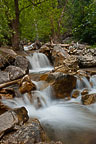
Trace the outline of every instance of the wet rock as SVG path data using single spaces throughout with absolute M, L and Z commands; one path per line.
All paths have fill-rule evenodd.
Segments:
M 31 81 L 29 76 L 27 75 L 25 76 L 21 79 L 20 84 L 19 91 L 23 94 L 27 92 L 27 93 L 33 90 L 36 90 L 36 87 L 34 83 L 31 82 L 33 81 Z
M 74 90 L 72 94 L 72 98 L 77 98 L 79 96 L 80 92 L 80 91 L 76 89 L 77 90 Z
M 16 125 L 22 124 L 28 120 L 28 117 L 27 110 L 23 107 L 16 109 L 3 113 L 5 114 L 0 115 L 0 138 L 7 132 L 11 130 L 16 128 Z
M 82 90 L 84 91 L 81 92 L 81 95 L 85 95 L 89 93 L 89 90 L 86 88 Z
M 29 61 L 27 60 L 28 59 L 23 56 L 16 56 L 16 58 L 14 64 L 16 67 L 20 67 L 24 72 L 25 74 L 29 72 Z
M 22 77 L 25 75 L 25 71 L 24 71 L 19 67 L 13 66 L 9 66 L 4 70 L 9 73 L 9 78 L 10 80 L 14 80 Z
M 10 80 L 9 73 L 8 72 L 0 71 L 0 84 L 6 82 L 8 82 Z
M 4 136 L 0 143 L 3 144 L 10 144 L 8 143 L 12 144 L 10 143 L 15 144 L 33 144 L 41 142 L 47 141 L 47 137 L 40 124 L 38 120 L 34 119 L 36 120 L 33 120 L 30 122 L 20 127 L 17 131 L 12 133 L 12 132 Z
M 54 89 L 56 97 L 59 98 L 61 98 L 70 97 L 72 90 L 76 88 L 76 77 L 75 76 L 62 74 L 63 75 L 59 75 L 61 76 L 57 77 L 55 81 L 52 85 Z
M 86 94 L 88 95 L 83 95 L 81 99 L 81 100 L 84 105 L 88 105 L 96 102 L 96 94 Z

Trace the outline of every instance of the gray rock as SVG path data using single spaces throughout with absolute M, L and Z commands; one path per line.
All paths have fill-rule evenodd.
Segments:
M 32 120 L 31 122 L 24 125 L 20 127 L 21 128 L 16 131 L 16 132 L 8 134 L 5 136 L 3 138 L 0 142 L 2 144 L 33 144 L 38 143 L 44 141 L 46 141 L 47 137 L 46 137 L 44 132 L 39 122 L 39 120 L 38 122 L 35 118 L 35 120 Z
M 20 68 L 20 67 L 13 66 L 9 66 L 4 70 L 9 73 L 9 78 L 10 80 L 14 80 L 22 77 L 25 75 L 25 71 Z
M 16 109 L 12 111 L 5 112 L 4 114 L 0 115 L 0 138 L 4 135 L 6 131 L 9 132 L 7 131 L 17 128 L 15 126 L 23 123 L 27 121 L 28 119 L 28 117 L 27 110 L 23 107 Z
M 6 82 L 8 82 L 10 80 L 9 73 L 8 72 L 0 71 L 0 84 Z

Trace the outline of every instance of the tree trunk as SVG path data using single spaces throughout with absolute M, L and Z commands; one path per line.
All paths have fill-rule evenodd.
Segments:
M 19 29 L 19 9 L 18 0 L 14 0 L 15 10 L 15 19 L 12 20 L 12 27 L 13 31 L 12 40 L 12 46 L 14 50 L 19 50 L 19 40 L 20 36 Z

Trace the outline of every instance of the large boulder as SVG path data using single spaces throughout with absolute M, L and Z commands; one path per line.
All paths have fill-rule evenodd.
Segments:
M 56 98 L 66 98 L 64 97 L 70 98 L 71 96 L 71 92 L 74 91 L 72 90 L 76 88 L 76 84 L 77 78 L 73 75 L 65 74 L 61 72 L 56 72 L 52 73 L 47 73 L 40 76 L 40 80 L 45 81 L 53 87 Z M 79 96 L 79 91 L 78 94 Z
M 16 56 L 16 58 L 14 64 L 15 66 L 19 67 L 26 73 L 30 72 L 29 71 L 29 61 L 27 60 L 28 59 L 23 56 Z
M 67 75 L 63 74 L 59 76 L 58 76 L 55 81 L 54 81 L 52 85 L 55 92 L 55 94 L 57 98 L 61 98 L 70 97 L 72 90 L 76 88 L 76 77 L 72 75 Z
M 10 80 L 14 80 L 22 77 L 25 75 L 25 71 L 24 71 L 19 67 L 13 66 L 9 66 L 4 70 L 9 73 L 9 78 Z
M 16 129 L 16 125 L 22 124 L 28 120 L 28 117 L 27 110 L 23 107 L 20 108 L 12 110 L 9 111 L 4 113 L 5 114 L 0 115 L 0 138 L 7 132 L 13 129 Z
M 21 126 L 18 130 L 12 133 L 12 132 L 4 136 L 0 143 L 5 144 L 10 144 L 8 143 L 12 144 L 10 143 L 15 144 L 33 144 L 41 142 L 48 141 L 48 139 L 40 124 L 38 120 L 34 119 L 32 120 L 28 123 L 25 123 L 27 124 Z

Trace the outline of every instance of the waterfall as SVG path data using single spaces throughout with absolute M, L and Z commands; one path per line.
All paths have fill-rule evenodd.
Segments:
M 50 63 L 46 55 L 42 53 L 35 53 L 37 52 L 33 53 L 33 55 L 27 56 L 28 61 L 29 60 L 31 67 L 30 71 L 29 69 L 30 73 L 37 72 L 51 71 L 53 68 Z
M 38 82 L 34 81 L 33 83 L 36 85 L 37 88 L 38 89 L 32 92 L 32 97 L 30 100 L 27 94 L 25 94 L 20 98 L 16 98 L 9 100 L 2 99 L 2 102 L 8 106 L 12 108 L 15 108 L 23 106 L 27 109 L 29 116 L 33 118 L 37 118 L 39 119 L 42 126 L 44 128 L 51 140 L 60 140 L 66 144 L 82 144 L 80 143 L 86 144 L 90 144 L 92 140 L 96 141 L 96 135 L 95 137 L 96 127 L 96 104 L 90 105 L 85 107 L 84 105 L 78 104 L 76 102 L 78 98 L 76 99 L 72 99 L 68 101 L 65 101 L 64 99 L 56 100 L 53 94 L 54 92 L 51 86 L 46 87 L 44 88 L 45 84 L 46 86 L 45 82 L 40 81 Z M 82 78 L 80 82 L 78 79 L 77 84 L 77 89 L 78 89 L 82 90 L 85 86 L 86 89 L 86 87 L 92 92 L 94 86 L 95 76 L 93 77 L 91 77 L 89 83 L 88 80 L 86 78 Z M 92 82 L 93 86 L 91 88 L 90 82 Z M 38 107 L 38 104 L 40 104 L 40 107 Z M 89 140 L 86 142 L 87 138 Z M 95 144 L 95 143 L 96 142 L 92 143 Z M 90 134 L 90 138 L 89 136 Z

